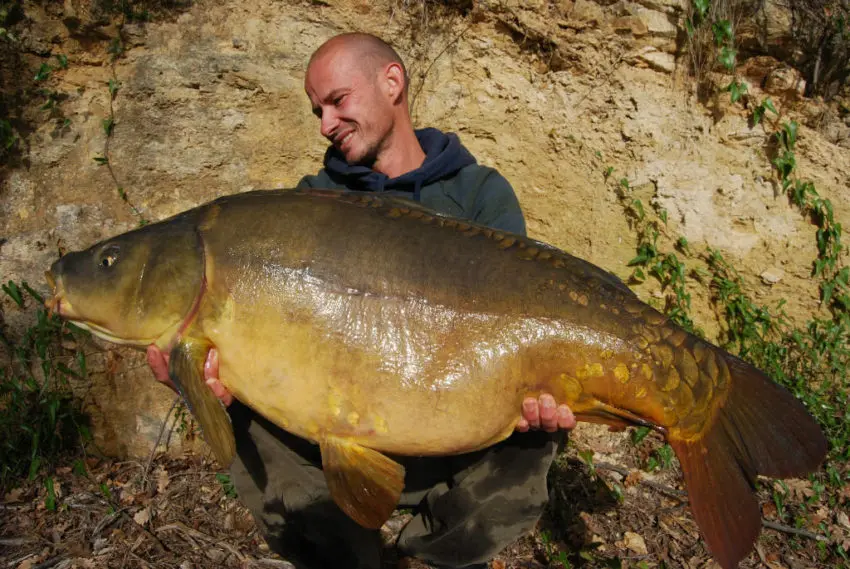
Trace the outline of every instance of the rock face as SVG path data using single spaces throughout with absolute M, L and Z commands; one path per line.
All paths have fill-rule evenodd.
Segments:
M 428 15 L 388 2 L 279 3 L 268 0 L 201 0 L 121 27 L 122 52 L 111 66 L 119 31 L 114 14 L 97 12 L 97 1 L 70 0 L 50 11 L 26 3 L 28 43 L 39 48 L 27 51 L 20 65 L 33 75 L 45 61 L 55 68 L 43 85 L 57 94 L 54 108 L 41 110 L 42 101 L 33 102 L 31 132 L 22 131 L 24 155 L 20 167 L 3 170 L 0 206 L 0 276 L 4 281 L 25 279 L 45 291 L 42 274 L 61 248 L 77 249 L 136 226 L 139 221 L 131 206 L 146 220 L 158 220 L 222 195 L 258 188 L 287 187 L 320 168 L 325 146 L 303 90 L 303 69 L 313 49 L 341 30 L 373 31 L 394 43 L 406 60 L 412 77 L 413 111 L 417 124 L 456 132 L 481 163 L 497 167 L 513 184 L 526 214 L 530 233 L 627 278 L 635 242 L 618 197 L 616 180 L 627 178 L 632 187 L 647 188 L 646 206 L 668 211 L 669 232 L 687 237 L 692 247 L 718 247 L 755 279 L 767 270 L 784 275 L 758 291 L 764 301 L 787 296 L 789 314 L 805 315 L 816 309 L 817 286 L 806 278 L 815 252 L 814 228 L 774 192 L 772 168 L 762 153 L 766 134 L 732 108 L 718 121 L 671 85 L 683 5 L 677 0 L 621 2 L 502 3 L 500 10 L 481 4 L 469 14 L 437 11 Z M 89 368 L 93 371 L 91 398 L 97 442 L 108 454 L 146 457 L 173 399 L 171 392 L 154 382 L 140 353 L 102 345 Z M 834 202 L 837 217 L 848 228 L 848 196 L 839 190 L 850 184 L 850 152 L 802 126 L 797 168 Z M 2 298 L 3 318 L 9 329 L 19 330 L 33 317 Z M 650 281 L 638 291 L 647 297 L 658 290 Z M 109 129 L 108 168 L 94 159 L 103 157 Z M 710 330 L 711 311 L 696 314 Z M 58 54 L 67 55 L 67 69 L 56 66 Z M 110 103 L 110 80 L 116 90 Z

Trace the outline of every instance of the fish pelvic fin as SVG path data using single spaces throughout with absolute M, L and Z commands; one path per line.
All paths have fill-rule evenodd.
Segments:
M 346 514 L 363 527 L 377 529 L 391 516 L 400 498 L 404 485 L 405 468 L 381 453 L 345 439 L 328 436 L 320 442 L 323 468 L 330 493 L 336 503 Z
M 202 430 L 204 438 L 211 448 L 218 462 L 224 467 L 228 467 L 236 454 L 235 438 L 229 416 L 224 406 L 205 383 L 204 376 L 204 364 L 210 347 L 207 343 L 191 340 L 183 340 L 172 349 L 169 360 L 169 375 Z
M 711 553 L 724 569 L 733 569 L 751 551 L 761 529 L 761 514 L 754 491 L 757 475 L 781 478 L 801 476 L 819 468 L 828 450 L 827 442 L 819 426 L 805 408 L 793 395 L 756 368 L 729 354 L 723 354 L 731 375 L 729 395 L 700 435 L 677 439 L 675 431 L 667 438 L 680 462 L 686 483 L 692 512 Z

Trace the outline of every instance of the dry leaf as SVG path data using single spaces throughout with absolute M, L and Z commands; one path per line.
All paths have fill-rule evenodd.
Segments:
M 4 503 L 13 503 L 21 501 L 21 497 L 23 493 L 23 488 L 16 488 L 4 495 Z
M 639 484 L 643 477 L 640 471 L 635 470 L 635 471 L 630 472 L 627 476 L 624 481 L 624 487 L 629 488 Z
M 493 559 L 490 565 L 490 569 L 504 569 L 507 567 L 506 566 L 505 562 L 499 559 Z
M 774 519 L 777 515 L 777 509 L 775 504 L 771 502 L 767 502 L 762 505 L 762 509 L 763 517 L 770 519 Z
M 795 479 L 790 479 L 785 481 L 785 483 L 791 494 L 796 499 L 801 500 L 813 496 L 814 492 L 811 486 L 811 482 L 807 480 Z
M 170 482 L 170 479 L 168 473 L 163 466 L 159 466 L 157 474 L 157 492 L 161 494 L 165 492 Z
M 846 484 L 842 489 L 839 494 L 840 499 L 839 501 L 843 503 L 844 502 L 850 502 L 850 484 Z
M 850 518 L 847 513 L 843 512 L 839 512 L 837 515 L 837 523 L 845 528 L 850 529 Z
M 150 508 L 146 507 L 136 513 L 133 518 L 135 522 L 141 526 L 145 526 L 150 520 L 151 513 L 150 512 Z
M 638 534 L 631 532 L 626 532 L 624 538 L 623 543 L 626 548 L 638 554 L 645 555 L 648 553 L 647 547 L 643 538 Z

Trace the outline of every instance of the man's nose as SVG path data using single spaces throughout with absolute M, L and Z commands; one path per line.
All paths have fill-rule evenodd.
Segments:
M 327 111 L 322 113 L 321 122 L 321 133 L 324 137 L 329 138 L 336 129 L 338 125 L 338 120 L 335 113 L 331 111 Z

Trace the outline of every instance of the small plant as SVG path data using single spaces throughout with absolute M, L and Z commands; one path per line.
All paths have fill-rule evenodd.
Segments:
M 227 497 L 233 499 L 237 498 L 237 493 L 234 485 L 229 475 L 224 473 L 216 473 L 215 477 L 217 481 L 221 484 L 224 492 Z
M 80 451 L 83 444 L 90 439 L 87 417 L 82 411 L 80 402 L 73 395 L 72 382 L 85 379 L 87 375 L 86 358 L 81 346 L 88 334 L 48 312 L 43 306 L 43 298 L 25 282 L 19 284 L 9 280 L 1 289 L 20 308 L 25 308 L 30 299 L 37 303 L 35 323 L 27 329 L 20 341 L 13 341 L 4 334 L 0 336 L 11 356 L 11 360 L 0 368 L 0 405 L 3 409 L 0 420 L 0 491 L 24 476 L 35 479 L 43 467 L 51 468 L 63 454 Z M 45 482 L 50 493 L 50 482 Z
M 557 550 L 557 552 L 550 533 L 546 530 L 541 530 L 540 533 L 541 541 L 543 542 L 546 560 L 549 566 L 554 566 L 559 567 L 562 569 L 572 569 L 572 565 L 568 558 L 567 554 L 562 550 Z

